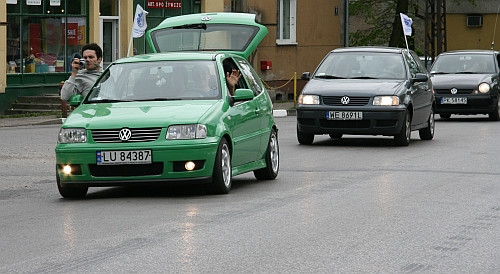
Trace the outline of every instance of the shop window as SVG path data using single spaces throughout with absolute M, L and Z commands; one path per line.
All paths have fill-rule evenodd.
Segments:
M 276 41 L 278 45 L 283 44 L 296 44 L 296 0 L 278 0 L 277 3 L 277 21 L 278 19 L 277 26 Z
M 87 43 L 87 19 L 84 12 L 78 15 L 68 16 L 65 8 L 70 0 L 50 1 L 36 1 L 18 1 L 14 4 L 7 4 L 7 59 L 7 73 L 39 73 L 62 72 L 69 71 L 71 68 L 69 64 L 76 53 L 79 53 L 82 46 Z M 73 12 L 78 11 L 81 13 L 81 7 L 85 12 L 88 1 L 78 1 L 83 3 L 72 5 Z

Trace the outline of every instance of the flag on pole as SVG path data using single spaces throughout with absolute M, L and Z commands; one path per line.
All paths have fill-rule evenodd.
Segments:
M 412 34 L 412 30 L 411 26 L 413 22 L 411 18 L 406 15 L 402 13 L 400 13 L 401 20 L 404 34 L 406 36 L 411 36 Z
M 145 31 L 147 27 L 146 16 L 149 13 L 143 9 L 139 4 L 137 4 L 133 27 L 132 32 L 133 39 L 134 38 L 138 38 L 144 35 Z

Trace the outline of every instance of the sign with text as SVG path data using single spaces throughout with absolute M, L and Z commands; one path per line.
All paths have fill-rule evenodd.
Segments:
M 159 8 L 176 9 L 180 9 L 182 8 L 182 4 L 181 0 L 147 0 L 146 7 L 147 8 Z

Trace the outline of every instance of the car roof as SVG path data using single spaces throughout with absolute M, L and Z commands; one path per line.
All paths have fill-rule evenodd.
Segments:
M 243 13 L 219 12 L 221 13 L 205 13 L 191 14 L 171 17 L 164 20 L 157 26 L 146 32 L 146 41 L 152 52 L 163 52 L 202 51 L 207 50 L 234 53 L 247 59 L 267 34 L 268 28 L 256 22 L 256 18 L 255 14 Z
M 460 50 L 448 51 L 440 53 L 439 55 L 458 54 L 498 54 L 498 51 L 492 50 L 484 50 L 476 49 L 472 49 L 470 50 Z
M 390 53 L 401 53 L 407 50 L 402 48 L 389 47 L 369 46 L 360 46 L 358 47 L 344 47 L 335 49 L 330 52 L 371 52 Z

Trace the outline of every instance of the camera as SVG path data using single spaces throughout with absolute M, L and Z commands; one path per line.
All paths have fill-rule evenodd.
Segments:
M 84 59 L 80 59 L 79 64 L 80 64 L 80 68 L 83 69 L 85 68 L 86 64 L 86 63 Z

